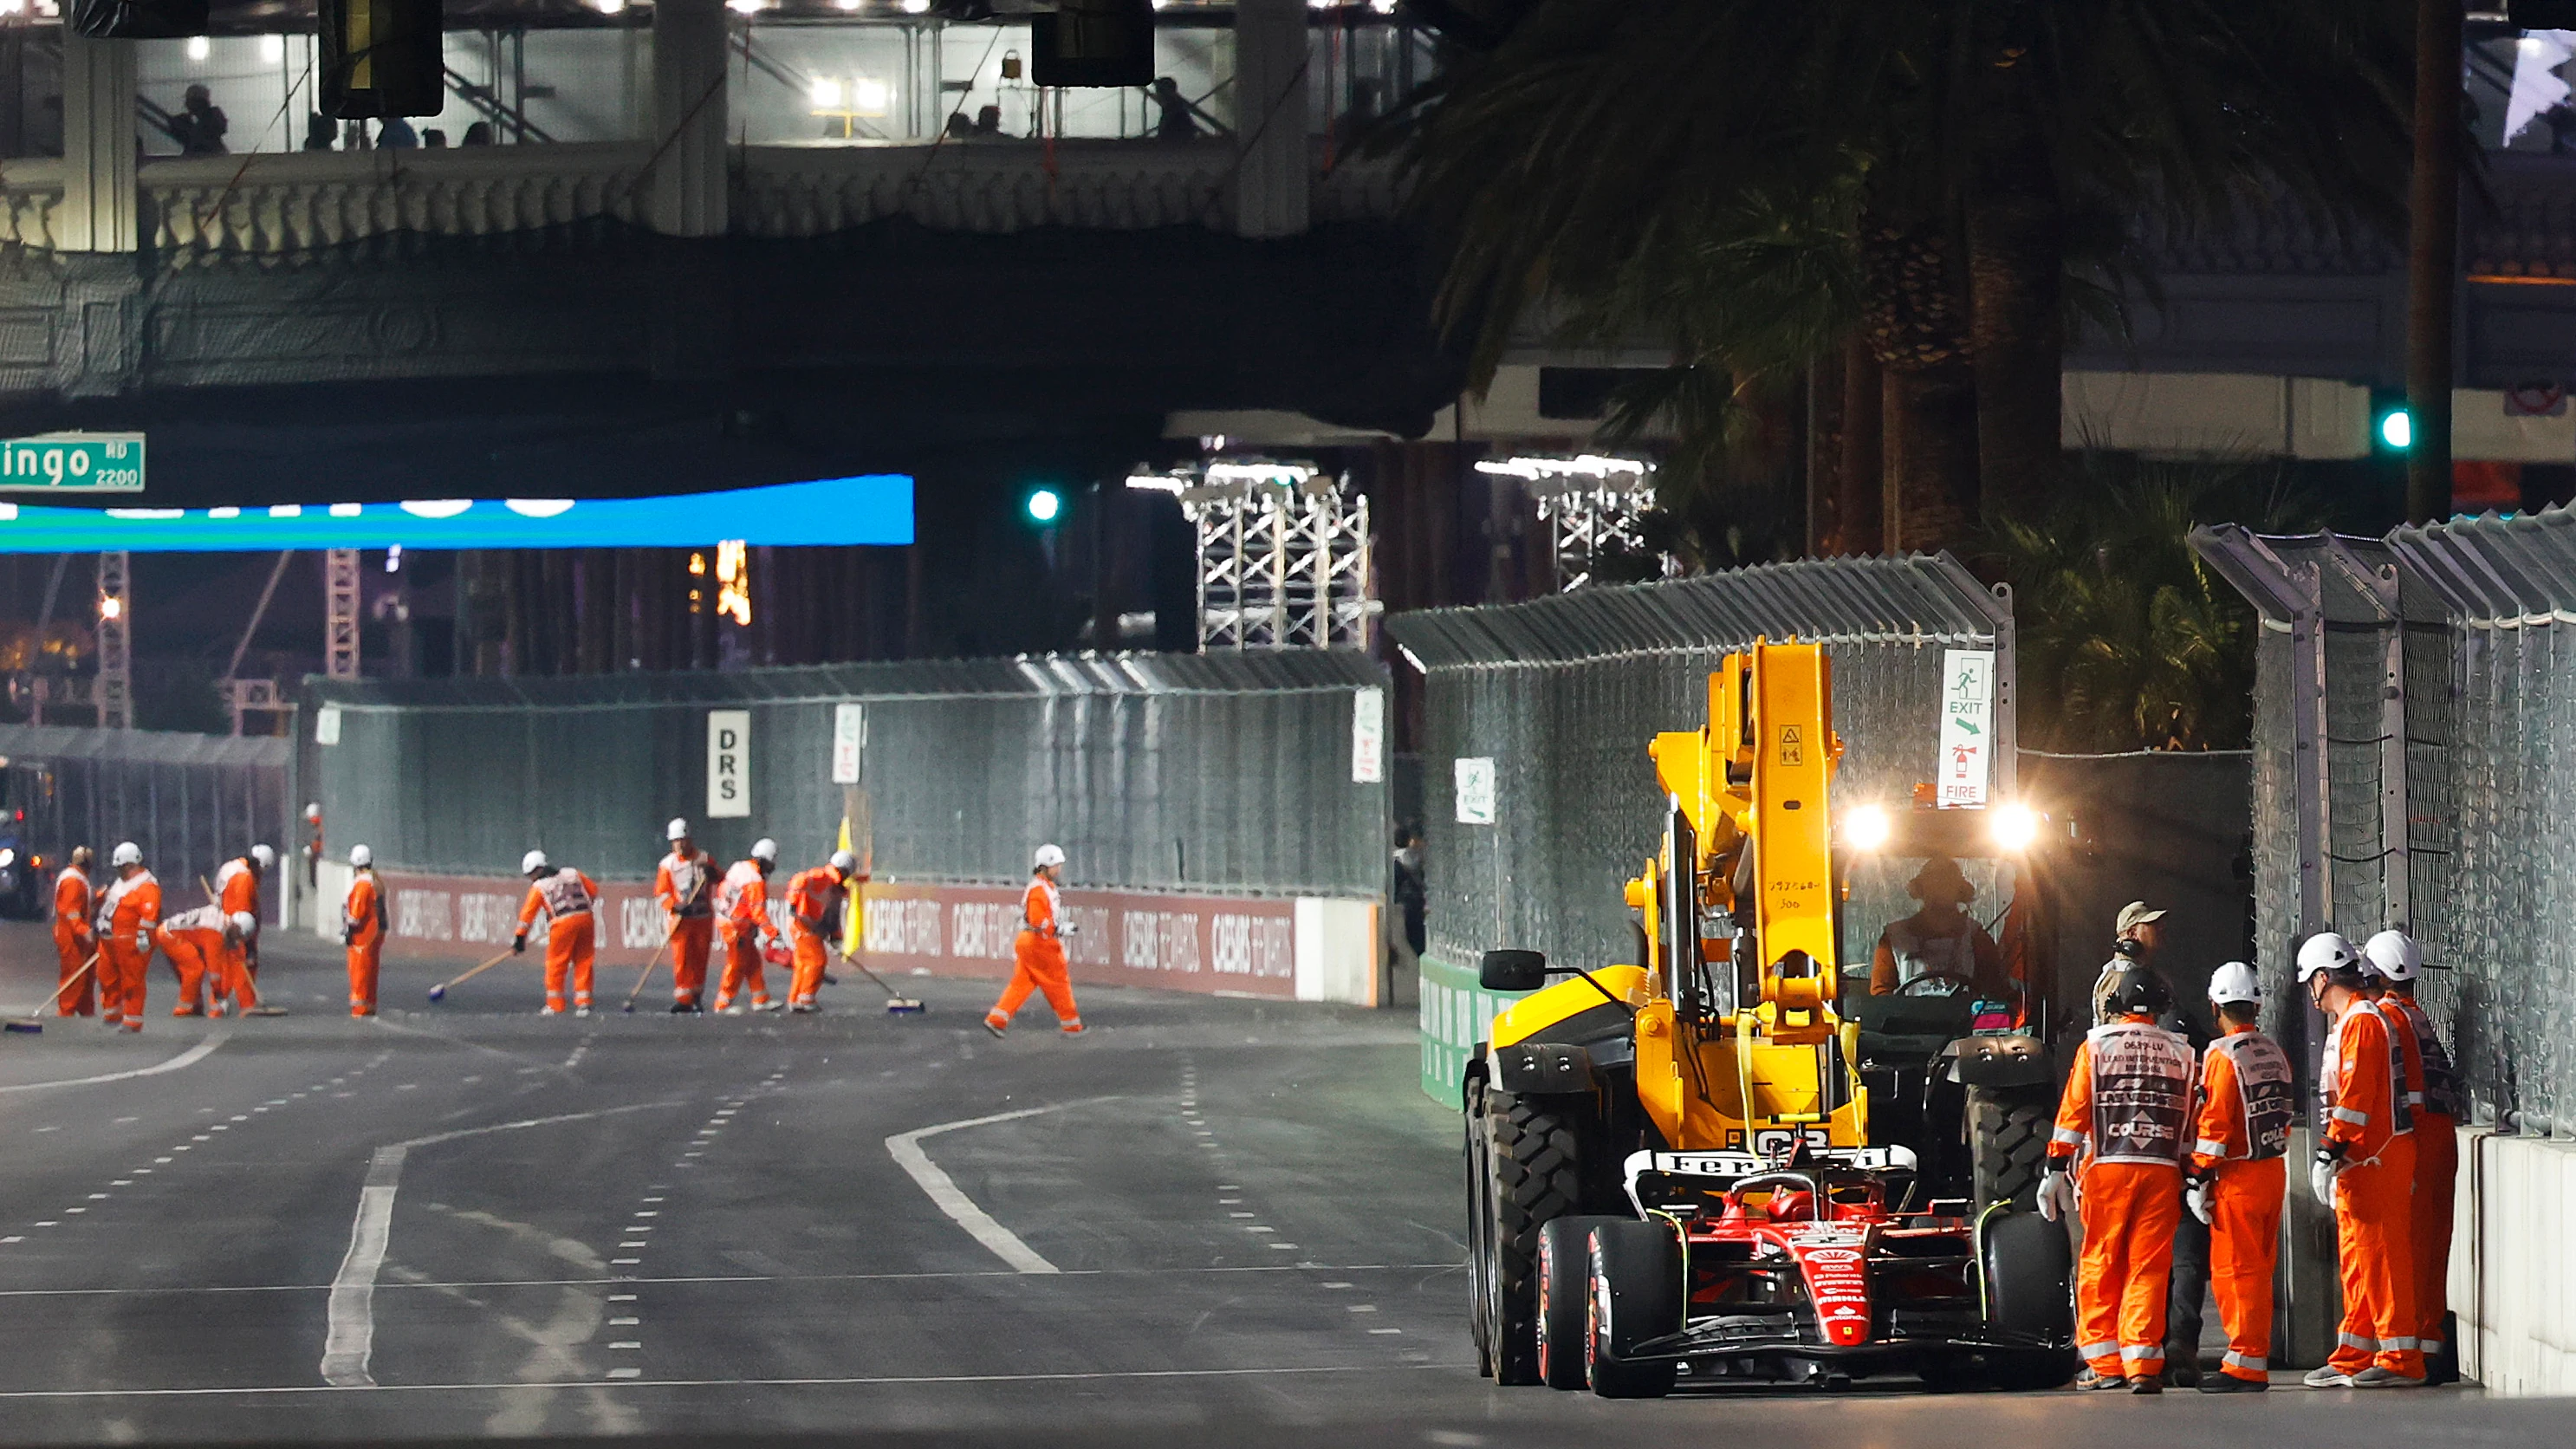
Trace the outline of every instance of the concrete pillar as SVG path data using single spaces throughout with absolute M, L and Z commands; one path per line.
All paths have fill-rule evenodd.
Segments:
M 1234 197 L 1236 233 L 1249 239 L 1298 235 L 1308 230 L 1312 170 L 1308 132 L 1307 77 L 1308 36 L 1306 0 L 1239 0 L 1236 9 L 1235 43 L 1236 145 L 1238 159 Z
M 136 166 L 138 65 L 135 41 L 90 39 L 63 27 L 65 191 L 52 228 L 57 247 L 64 252 L 132 253 L 139 248 L 141 229 Z
M 653 136 L 656 147 L 650 180 L 650 219 L 653 229 L 667 235 L 697 237 L 722 235 L 728 227 L 729 184 L 725 143 L 728 99 L 726 93 L 727 15 L 722 0 L 657 0 L 653 18 Z

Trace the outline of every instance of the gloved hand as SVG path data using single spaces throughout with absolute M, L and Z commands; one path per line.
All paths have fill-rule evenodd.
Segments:
M 355 927 L 344 926 L 340 938 L 345 947 L 354 945 Z
M 2205 1225 L 2213 1223 L 2212 1203 L 2214 1183 L 2210 1178 L 2196 1177 L 2187 1181 L 2185 1196 L 2186 1206 L 2193 1216 Z
M 2330 1208 L 2334 1205 L 2336 1184 L 2345 1166 L 2342 1153 L 2333 1149 L 2320 1149 L 2313 1160 L 2311 1170 L 2311 1187 L 2316 1201 Z
M 527 933 L 521 932 L 514 936 L 512 954 L 524 954 L 527 944 Z
M 2053 1167 L 2045 1171 L 2037 1190 L 2036 1207 L 2043 1219 L 2052 1223 L 2059 1222 L 2079 1205 L 2072 1178 L 2065 1172 Z
M 137 950 L 148 955 L 153 949 L 152 936 L 150 930 L 138 930 L 135 940 Z

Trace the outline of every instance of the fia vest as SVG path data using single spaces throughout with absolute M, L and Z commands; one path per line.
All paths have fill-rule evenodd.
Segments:
M 2260 1032 L 2241 1032 L 2212 1041 L 2210 1051 L 2226 1053 L 2232 1067 L 2249 1144 L 2248 1160 L 2261 1161 L 2285 1156 L 2289 1133 L 2296 1111 L 2292 1069 L 2289 1058 L 2279 1045 Z
M 535 886 L 546 911 L 556 920 L 587 913 L 592 909 L 592 899 L 579 873 L 568 867 L 553 875 L 539 880 Z
M 2140 1022 L 2113 1022 L 2088 1032 L 2092 1094 L 2091 1146 L 2095 1161 L 2182 1165 L 2193 1140 L 2187 1129 L 2192 1105 L 2196 1057 L 2185 1040 L 2158 1027 Z

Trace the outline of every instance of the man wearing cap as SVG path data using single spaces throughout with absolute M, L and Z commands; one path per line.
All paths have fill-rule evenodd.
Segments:
M 687 820 L 675 817 L 665 828 L 670 850 L 658 865 L 654 894 L 668 920 L 674 984 L 672 1014 L 698 1014 L 714 936 L 715 918 L 713 895 L 719 874 L 715 860 L 706 852 L 695 847 Z
M 2166 912 L 2161 909 L 2150 909 L 2145 901 L 2132 901 L 2119 911 L 2116 923 L 2113 956 L 2104 966 L 2093 989 L 2096 1022 L 2106 1019 L 2103 1007 L 2104 998 L 2122 965 L 2133 963 L 2153 969 L 2155 957 L 2162 943 L 2161 920 Z
M 1921 904 L 1920 910 L 1887 926 L 1874 950 L 1869 990 L 1874 995 L 1892 995 L 1919 979 L 1942 978 L 1970 984 L 1978 993 L 1999 994 L 2008 987 L 2003 956 L 1988 931 L 1966 910 L 1977 892 L 1953 858 L 1937 855 L 1928 858 L 1906 888 Z
M 1072 991 L 1062 937 L 1070 928 L 1063 923 L 1059 886 L 1066 856 L 1059 847 L 1046 843 L 1035 852 L 1031 881 L 1023 896 L 1023 919 L 1015 940 L 1015 973 L 994 1007 L 988 1013 L 983 1024 L 996 1038 L 1003 1035 L 1015 1014 L 1033 992 L 1042 992 L 1058 1017 L 1063 1035 L 1081 1034 L 1084 1030 Z

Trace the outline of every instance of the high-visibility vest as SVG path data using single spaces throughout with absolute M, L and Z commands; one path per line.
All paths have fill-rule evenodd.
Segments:
M 714 860 L 703 851 L 686 856 L 673 851 L 660 861 L 658 885 L 667 909 L 680 918 L 706 917 L 714 913 L 708 892 L 715 879 Z
M 588 883 L 581 873 L 569 866 L 552 875 L 540 879 L 532 886 L 547 913 L 556 920 L 587 913 L 592 909 L 593 900 Z
M 2296 1110 L 2292 1064 L 2280 1045 L 2258 1031 L 2236 1032 L 2214 1040 L 2209 1047 L 2211 1065 L 2224 1059 L 2235 1100 L 2230 1104 L 2244 1130 L 2246 1149 L 2241 1156 L 2205 1139 L 2195 1149 L 2205 1155 L 2259 1161 L 2284 1157 Z
M 1899 986 L 1932 974 L 1972 980 L 1977 973 L 1971 921 L 1961 913 L 1955 933 L 1928 936 L 1914 928 L 1909 917 L 1889 923 L 1884 933 L 1895 967 Z
M 747 859 L 731 865 L 717 887 L 714 896 L 714 910 L 718 918 L 735 931 L 757 929 L 763 922 L 767 881 L 757 860 Z
M 2193 1139 L 2189 1127 L 2197 1058 L 2185 1039 L 2145 1022 L 2109 1022 L 2088 1032 L 2091 1080 L 2090 1142 L 2094 1161 L 2182 1164 Z
M 74 924 L 75 934 L 85 936 L 91 933 L 90 917 L 93 901 L 93 887 L 86 874 L 76 867 L 67 867 L 58 876 L 55 891 L 55 913 L 57 922 L 69 921 Z
M 1033 878 L 1023 898 L 1023 920 L 1021 929 L 1045 939 L 1058 939 L 1061 935 L 1061 895 L 1055 884 L 1042 875 Z
M 102 935 L 130 939 L 137 931 L 147 931 L 157 924 L 161 903 L 159 882 L 146 868 L 112 883 L 100 896 L 95 926 Z M 120 913 L 130 918 L 122 922 L 118 920 Z M 133 909 L 126 909 L 130 901 Z
M 2395 1004 L 2415 1038 L 2421 1064 L 2424 1087 L 2422 1110 L 2458 1121 L 2466 1115 L 2466 1098 L 2462 1081 L 2427 1013 L 2414 998 L 2391 995 L 2382 1000 Z

